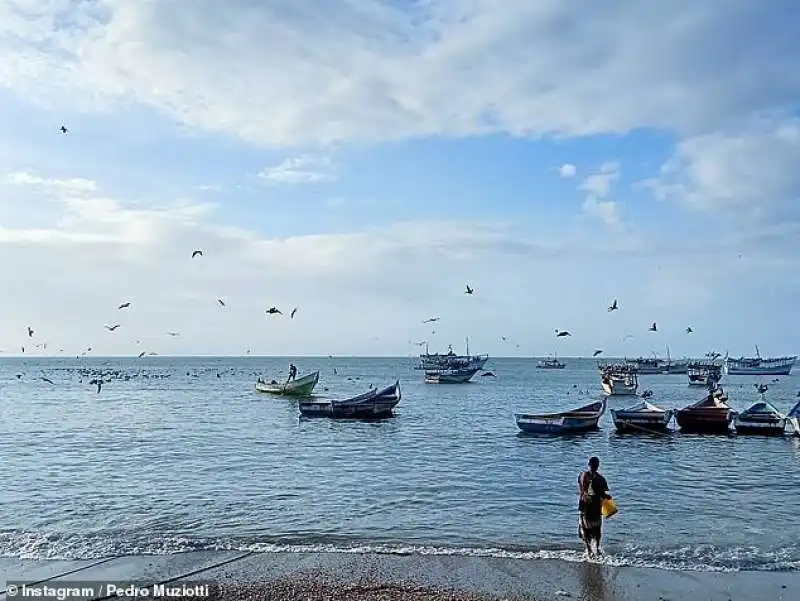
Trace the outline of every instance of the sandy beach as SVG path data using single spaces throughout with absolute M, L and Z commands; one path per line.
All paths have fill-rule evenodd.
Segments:
M 141 583 L 213 582 L 210 598 L 221 601 L 301 601 L 360 601 L 441 600 L 460 601 L 519 600 L 552 601 L 567 599 L 607 601 L 788 601 L 800 596 L 800 574 L 793 572 L 683 572 L 649 568 L 615 567 L 596 563 L 451 556 L 371 554 L 365 553 L 275 553 L 194 552 L 159 556 L 136 556 L 112 558 L 98 565 L 97 560 L 85 561 L 0 560 L 0 577 L 4 583 L 15 580 L 38 582 L 50 579 L 76 581 L 130 580 Z

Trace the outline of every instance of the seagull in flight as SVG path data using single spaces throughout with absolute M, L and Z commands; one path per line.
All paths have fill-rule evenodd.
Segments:
M 56 384 L 50 379 L 42 376 L 43 377 L 40 377 L 41 380 L 50 384 L 52 385 Z
M 194 250 L 192 253 L 191 258 L 194 258 L 198 256 L 203 256 L 203 251 L 201 250 Z
M 293 319 L 297 311 L 297 307 L 296 307 L 291 311 L 290 315 L 290 319 Z
M 649 329 L 649 331 L 655 332 L 658 331 L 656 322 L 653 322 Z
M 222 298 L 218 298 L 217 301 L 221 307 L 226 307 L 226 305 Z
M 138 356 L 138 358 L 143 358 L 146 354 L 145 350 L 144 352 L 143 350 Z
M 277 314 L 281 314 L 282 316 L 282 312 L 278 309 L 276 307 L 272 307 L 266 310 L 266 312 L 267 314 L 272 315 Z
M 474 291 L 475 290 L 468 285 L 466 285 L 466 287 L 465 294 L 472 295 Z
M 685 331 L 686 331 L 687 334 L 693 333 L 693 330 L 691 326 L 687 327 Z
M 571 333 L 568 331 L 560 331 L 556 329 L 555 331 L 556 333 L 556 337 L 562 337 L 571 336 Z
M 128 308 L 131 306 L 131 302 L 124 302 L 118 306 L 118 310 L 120 310 Z
M 32 338 L 34 334 L 34 330 L 30 327 L 32 326 L 27 326 L 27 331 L 29 338 Z
M 104 328 L 111 332 L 115 331 L 116 329 L 120 327 L 120 324 L 116 324 L 112 326 L 107 325 L 103 326 L 106 327 Z
M 423 324 L 436 322 L 436 321 L 440 320 L 440 317 L 432 317 L 422 321 Z
M 170 331 L 172 332 L 167 332 L 167 336 L 168 335 L 172 337 L 176 337 L 180 335 L 179 334 L 178 332 Z
M 595 357 L 603 353 L 603 350 L 595 350 L 592 355 L 592 357 Z
M 612 304 L 608 307 L 607 311 L 610 312 L 617 310 L 618 310 L 618 303 L 617 299 L 614 299 Z
M 60 126 L 59 131 L 63 134 L 69 133 L 67 132 L 69 131 L 68 129 L 65 125 L 61 125 L 63 126 Z

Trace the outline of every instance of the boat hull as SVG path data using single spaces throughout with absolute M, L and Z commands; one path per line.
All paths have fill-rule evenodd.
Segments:
M 318 371 L 301 378 L 281 384 L 276 384 L 260 382 L 256 383 L 255 387 L 256 391 L 264 393 L 282 396 L 311 396 L 312 393 L 319 380 L 319 371 Z
M 681 431 L 687 433 L 718 434 L 727 434 L 730 430 L 730 425 L 733 419 L 733 413 L 730 409 L 707 408 L 695 408 L 693 409 L 684 409 L 677 411 L 675 415 L 678 426 Z
M 611 411 L 613 422 L 617 431 L 621 433 L 645 433 L 652 432 L 663 433 L 669 431 L 669 425 L 674 413 L 672 410 L 668 410 L 662 414 L 654 413 L 631 412 L 622 410 L 612 410 Z
M 779 375 L 788 376 L 792 372 L 793 365 L 778 367 L 751 368 L 741 367 L 733 367 L 729 365 L 726 370 L 728 375 L 770 375 L 781 376 Z
M 742 420 L 738 418 L 734 420 L 734 424 L 737 434 L 742 435 L 780 436 L 785 434 L 786 418 L 776 418 L 772 420 Z
M 472 368 L 474 369 L 460 370 L 432 371 L 425 373 L 425 383 L 436 384 L 458 384 L 470 382 L 479 369 Z
M 589 432 L 598 429 L 599 421 L 606 409 L 606 401 L 602 401 L 576 410 L 555 414 L 515 414 L 515 420 L 518 427 L 524 434 L 569 434 Z
M 398 381 L 396 384 L 379 391 L 373 390 L 353 398 L 340 401 L 333 400 L 305 401 L 300 403 L 299 408 L 302 417 L 312 418 L 323 417 L 338 419 L 350 419 L 361 420 L 382 419 L 394 416 L 394 409 L 401 400 L 401 393 Z
M 539 369 L 554 369 L 558 370 L 566 368 L 566 364 L 561 363 L 563 364 L 553 365 L 546 365 L 540 364 L 536 366 Z
M 786 376 L 790 374 L 797 360 L 796 356 L 771 359 L 763 359 L 759 357 L 747 359 L 728 359 L 726 362 L 726 370 L 729 375 L 765 375 Z

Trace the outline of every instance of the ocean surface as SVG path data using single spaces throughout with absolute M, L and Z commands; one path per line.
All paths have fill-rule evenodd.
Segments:
M 800 439 L 680 435 L 661 436 L 616 435 L 608 413 L 595 433 L 562 438 L 519 436 L 512 413 L 571 409 L 600 397 L 599 377 L 592 359 L 572 359 L 563 371 L 534 369 L 536 359 L 491 359 L 486 367 L 498 377 L 478 377 L 469 385 L 425 385 L 413 359 L 293 359 L 301 375 L 320 369 L 319 396 L 347 396 L 400 379 L 403 396 L 394 418 L 376 424 L 299 419 L 297 401 L 255 393 L 256 375 L 284 378 L 290 360 L 269 358 L 147 358 L 0 359 L 0 556 L 28 558 L 88 558 L 137 553 L 160 554 L 203 549 L 290 551 L 323 550 L 482 555 L 582 560 L 582 543 L 577 539 L 576 479 L 590 455 L 597 454 L 621 512 L 606 522 L 604 540 L 607 563 L 689 570 L 758 570 L 799 571 Z M 703 397 L 704 390 L 688 387 L 685 375 L 640 376 L 641 388 L 654 391 L 652 402 L 663 407 L 682 407 Z M 757 399 L 752 376 L 727 376 L 722 382 L 734 407 L 741 410 Z M 770 383 L 769 400 L 784 411 L 796 402 L 800 378 L 795 374 Z M 97 370 L 119 372 L 100 391 L 89 382 Z M 609 407 L 624 407 L 636 400 L 612 400 Z

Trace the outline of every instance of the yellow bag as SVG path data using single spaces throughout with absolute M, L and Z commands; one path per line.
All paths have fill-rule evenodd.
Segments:
M 607 518 L 611 517 L 616 514 L 618 510 L 616 502 L 611 498 L 606 498 L 602 501 L 601 508 L 601 512 L 603 517 Z

